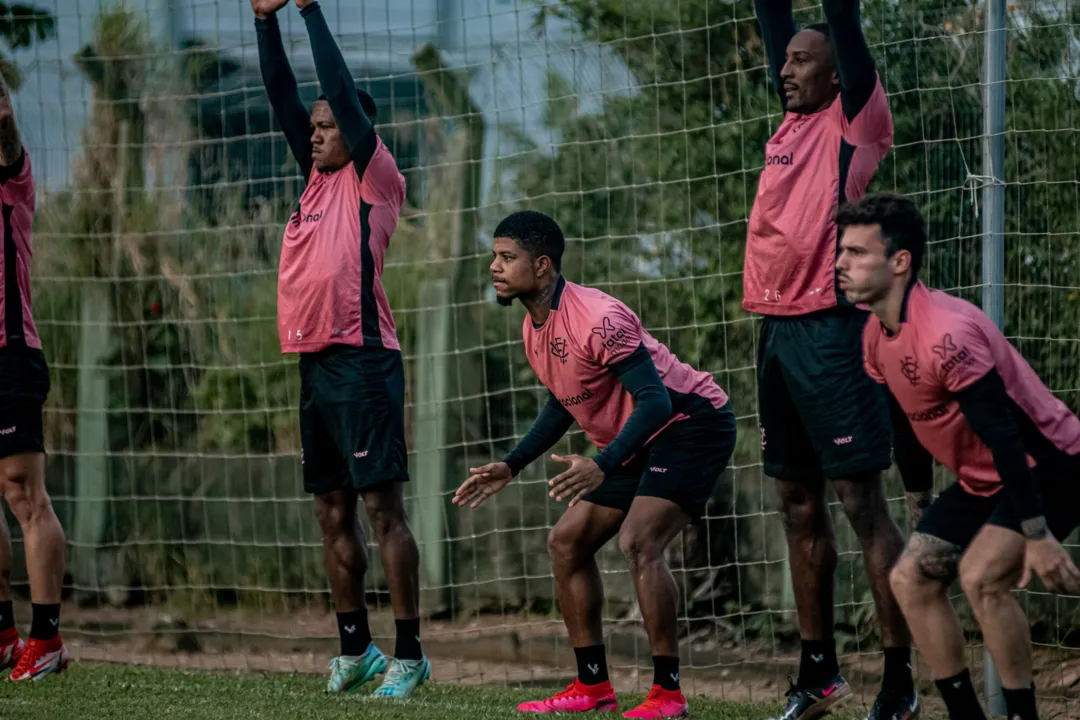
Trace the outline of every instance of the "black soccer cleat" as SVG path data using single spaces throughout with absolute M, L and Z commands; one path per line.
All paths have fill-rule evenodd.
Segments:
M 777 718 L 770 720 L 813 720 L 827 714 L 837 705 L 852 695 L 851 687 L 842 676 L 838 674 L 828 683 L 822 687 L 808 688 L 798 687 L 788 679 L 792 686 L 785 694 L 788 699 L 783 714 Z
M 897 692 L 887 688 L 883 688 L 878 695 L 866 720 L 914 720 L 920 716 L 921 710 L 921 703 L 917 692 L 913 690 L 906 692 Z

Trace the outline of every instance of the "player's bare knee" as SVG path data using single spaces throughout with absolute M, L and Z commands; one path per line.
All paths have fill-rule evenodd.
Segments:
M 392 491 L 382 492 L 365 493 L 364 498 L 365 510 L 374 535 L 377 541 L 381 542 L 391 537 L 411 535 L 404 506 Z
M 618 546 L 628 563 L 631 570 L 646 563 L 662 559 L 663 553 L 655 537 L 639 530 L 630 530 L 624 527 L 619 537 Z
M 878 529 L 892 522 L 888 512 L 887 501 L 881 486 L 880 473 L 874 473 L 864 478 L 836 481 L 834 485 L 845 514 L 857 536 L 862 539 L 873 536 Z
M 336 537 L 351 532 L 354 521 L 354 512 L 348 508 L 344 501 L 344 497 L 339 493 L 329 493 L 321 495 L 316 495 L 314 500 L 315 506 L 315 514 L 323 537 Z
M 977 612 L 986 605 L 996 603 L 1011 595 L 1012 590 L 1020 578 L 1022 567 L 1010 567 L 999 558 L 988 558 L 982 556 L 974 558 L 965 557 L 960 563 L 959 568 L 960 584 L 974 611 Z
M 578 565 L 582 550 L 581 546 L 582 540 L 576 529 L 563 526 L 557 523 L 548 534 L 547 547 L 551 561 L 556 570 L 575 567 Z
M 41 480 L 8 471 L 0 481 L 4 498 L 17 522 L 21 525 L 26 525 L 48 515 L 52 512 L 51 502 Z
M 781 495 L 780 515 L 785 529 L 789 535 L 810 537 L 819 534 L 819 530 L 823 527 L 823 515 L 825 511 L 814 498 L 804 495 Z

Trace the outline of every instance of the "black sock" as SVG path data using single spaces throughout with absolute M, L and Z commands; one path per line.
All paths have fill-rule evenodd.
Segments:
M 58 634 L 58 629 L 60 609 L 60 604 L 36 604 L 32 605 L 32 622 L 30 634 L 30 639 L 49 640 L 55 638 Z
M 365 654 L 372 640 L 369 627 L 366 607 L 357 610 L 348 612 L 337 612 L 340 643 L 340 655 L 356 657 Z
M 966 720 L 985 720 L 985 714 L 973 687 L 971 677 L 968 669 L 964 669 L 962 672 L 952 677 L 934 681 L 946 705 L 950 717 Z
M 0 602 L 0 632 L 5 632 L 15 627 L 13 613 L 13 602 L 9 600 L 7 601 Z
M 1034 686 L 1026 689 L 1003 689 L 1004 696 L 1009 720 L 1021 719 L 1019 720 L 1037 720 L 1035 693 Z
M 658 685 L 665 690 L 673 691 L 680 689 L 679 676 L 679 658 L 676 656 L 653 656 L 654 670 L 654 679 L 653 684 Z
M 882 687 L 902 693 L 909 693 L 914 690 L 911 662 L 911 651 L 909 647 L 884 648 L 884 669 Z
M 415 619 L 403 620 L 395 620 L 396 632 L 396 640 L 394 658 L 401 660 L 420 660 L 422 656 L 420 637 L 420 618 Z
M 835 640 L 831 638 L 826 640 L 803 640 L 801 648 L 801 658 L 798 682 L 798 686 L 802 688 L 818 688 L 827 684 L 840 673 L 835 646 Z
M 599 685 L 609 680 L 608 670 L 606 662 L 605 646 L 602 644 L 593 646 L 574 648 L 578 670 L 578 680 L 585 685 Z

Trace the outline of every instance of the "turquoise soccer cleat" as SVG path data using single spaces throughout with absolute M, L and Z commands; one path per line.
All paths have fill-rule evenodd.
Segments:
M 406 660 L 392 659 L 381 686 L 374 692 L 372 696 L 404 698 L 410 695 L 430 677 L 431 669 L 430 663 L 425 656 L 418 660 Z
M 327 693 L 351 692 L 372 679 L 378 674 L 385 673 L 390 660 L 372 642 L 363 656 L 355 657 L 341 656 L 333 658 L 328 665 L 331 675 L 326 689 Z

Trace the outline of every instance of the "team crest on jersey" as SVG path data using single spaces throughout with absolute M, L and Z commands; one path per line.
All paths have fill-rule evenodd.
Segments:
M 565 338 L 560 337 L 550 341 L 550 348 L 551 354 L 565 364 L 568 356 L 567 341 Z
M 918 363 L 913 356 L 906 356 L 901 362 L 901 370 L 903 374 L 913 386 L 918 385 L 920 380 Z

